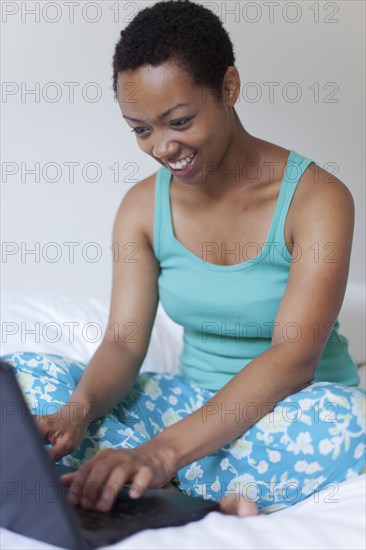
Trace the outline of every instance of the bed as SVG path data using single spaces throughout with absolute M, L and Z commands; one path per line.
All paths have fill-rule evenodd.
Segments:
M 133 549 L 261 549 L 364 549 L 366 545 L 365 527 L 366 507 L 366 473 L 349 478 L 335 487 L 327 487 L 322 491 L 289 508 L 267 515 L 242 518 L 212 512 L 202 520 L 180 527 L 143 531 L 108 548 Z M 90 296 L 63 295 L 47 292 L 26 293 L 11 291 L 3 291 L 1 307 L 2 327 L 1 355 L 21 351 L 30 351 L 65 355 L 79 361 L 88 361 L 100 343 L 108 315 L 108 305 Z M 148 351 L 140 371 L 176 372 L 182 344 L 182 328 L 169 319 L 160 304 L 159 305 Z M 359 366 L 360 387 L 366 388 L 365 373 L 365 286 L 361 283 L 349 283 L 339 319 L 341 333 L 348 338 L 352 357 Z M 0 547 L 6 550 L 55 548 L 21 536 L 4 529 L 0 529 Z

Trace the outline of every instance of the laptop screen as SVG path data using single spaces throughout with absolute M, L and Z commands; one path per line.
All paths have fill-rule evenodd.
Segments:
M 1 489 L 1 526 L 14 532 L 64 548 L 75 550 L 90 548 L 81 533 L 74 511 L 66 499 L 67 489 L 58 479 L 54 465 L 43 445 L 42 437 L 30 413 L 19 386 L 12 367 L 4 362 L 0 362 L 1 421 L 0 428 L 0 467 Z

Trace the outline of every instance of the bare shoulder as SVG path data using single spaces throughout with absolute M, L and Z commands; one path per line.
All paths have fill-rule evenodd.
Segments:
M 347 226 L 353 230 L 354 216 L 354 202 L 352 194 L 345 183 L 324 169 L 319 167 L 315 163 L 311 163 L 299 181 L 293 200 L 293 205 L 291 219 L 291 225 L 293 238 L 295 239 L 297 231 L 302 229 L 307 225 L 315 223 L 335 224 L 343 223 L 345 228 Z
M 136 232 L 138 231 L 150 246 L 152 246 L 152 231 L 154 219 L 155 189 L 156 172 L 132 186 L 123 197 L 119 206 L 116 216 L 117 222 L 123 218 L 133 225 Z

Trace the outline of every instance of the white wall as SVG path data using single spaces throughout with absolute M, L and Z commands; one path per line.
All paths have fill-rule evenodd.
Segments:
M 2 242 L 13 255 L 2 256 L 2 287 L 13 290 L 43 290 L 90 294 L 109 302 L 112 263 L 110 247 L 113 219 L 120 200 L 133 183 L 156 171 L 159 166 L 139 149 L 113 98 L 112 85 L 112 55 L 121 30 L 138 10 L 155 2 L 80 2 L 74 4 L 74 20 L 70 22 L 70 9 L 65 2 L 2 2 L 2 78 L 3 82 L 2 125 Z M 321 166 L 335 173 L 351 189 L 356 205 L 356 224 L 349 280 L 361 283 L 365 278 L 364 236 L 365 202 L 365 125 L 365 67 L 364 34 L 365 3 L 353 0 L 332 2 L 199 2 L 219 11 L 234 44 L 243 91 L 237 110 L 243 124 L 253 135 L 292 149 L 313 159 Z M 101 174 L 99 181 L 91 183 L 81 174 L 86 163 L 97 163 Z M 56 182 L 46 181 L 41 172 L 49 163 L 58 163 L 60 180 Z M 296 103 L 283 98 L 288 82 L 296 82 L 302 96 Z M 41 173 L 39 182 L 29 173 L 22 176 L 24 169 L 33 167 L 39 163 Z M 80 163 L 75 169 L 75 180 L 71 182 L 66 162 Z M 273 102 L 269 98 L 268 82 L 278 82 Z M 40 256 L 20 254 L 22 249 L 32 249 L 39 246 Z M 74 101 L 70 101 L 68 82 L 76 83 Z M 244 87 L 253 81 L 263 97 L 254 103 L 255 86 Z M 70 262 L 70 246 L 67 242 L 76 242 L 74 262 Z M 96 242 L 101 256 L 100 261 L 92 262 L 96 249 L 92 242 Z M 114 182 L 112 165 L 119 166 L 119 180 Z M 38 97 L 24 92 L 37 86 L 40 90 Z M 50 262 L 57 251 L 52 242 L 56 243 L 61 257 L 57 262 Z M 56 169 L 49 168 L 45 178 L 56 177 Z M 99 100 L 92 102 L 96 89 L 94 82 L 102 95 Z M 38 7 L 39 22 L 28 12 Z M 91 167 L 86 178 L 94 178 L 95 172 Z M 319 87 L 319 100 L 314 100 L 314 90 Z M 100 10 L 100 21 L 91 22 L 98 14 L 96 7 Z M 52 101 L 57 91 L 61 94 L 58 101 Z M 287 90 L 291 97 L 295 90 L 293 86 Z M 12 168 L 17 172 L 12 175 L 5 172 Z M 237 11 L 231 15 L 227 11 L 231 8 Z M 290 23 L 298 15 L 299 21 Z

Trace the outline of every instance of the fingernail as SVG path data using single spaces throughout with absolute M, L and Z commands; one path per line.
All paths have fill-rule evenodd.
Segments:
M 82 502 L 82 507 L 87 508 L 91 508 L 92 506 L 92 504 L 90 500 L 88 499 L 83 499 Z
M 103 511 L 107 511 L 109 508 L 109 504 L 107 500 L 101 500 L 97 503 L 96 507 L 98 510 Z

